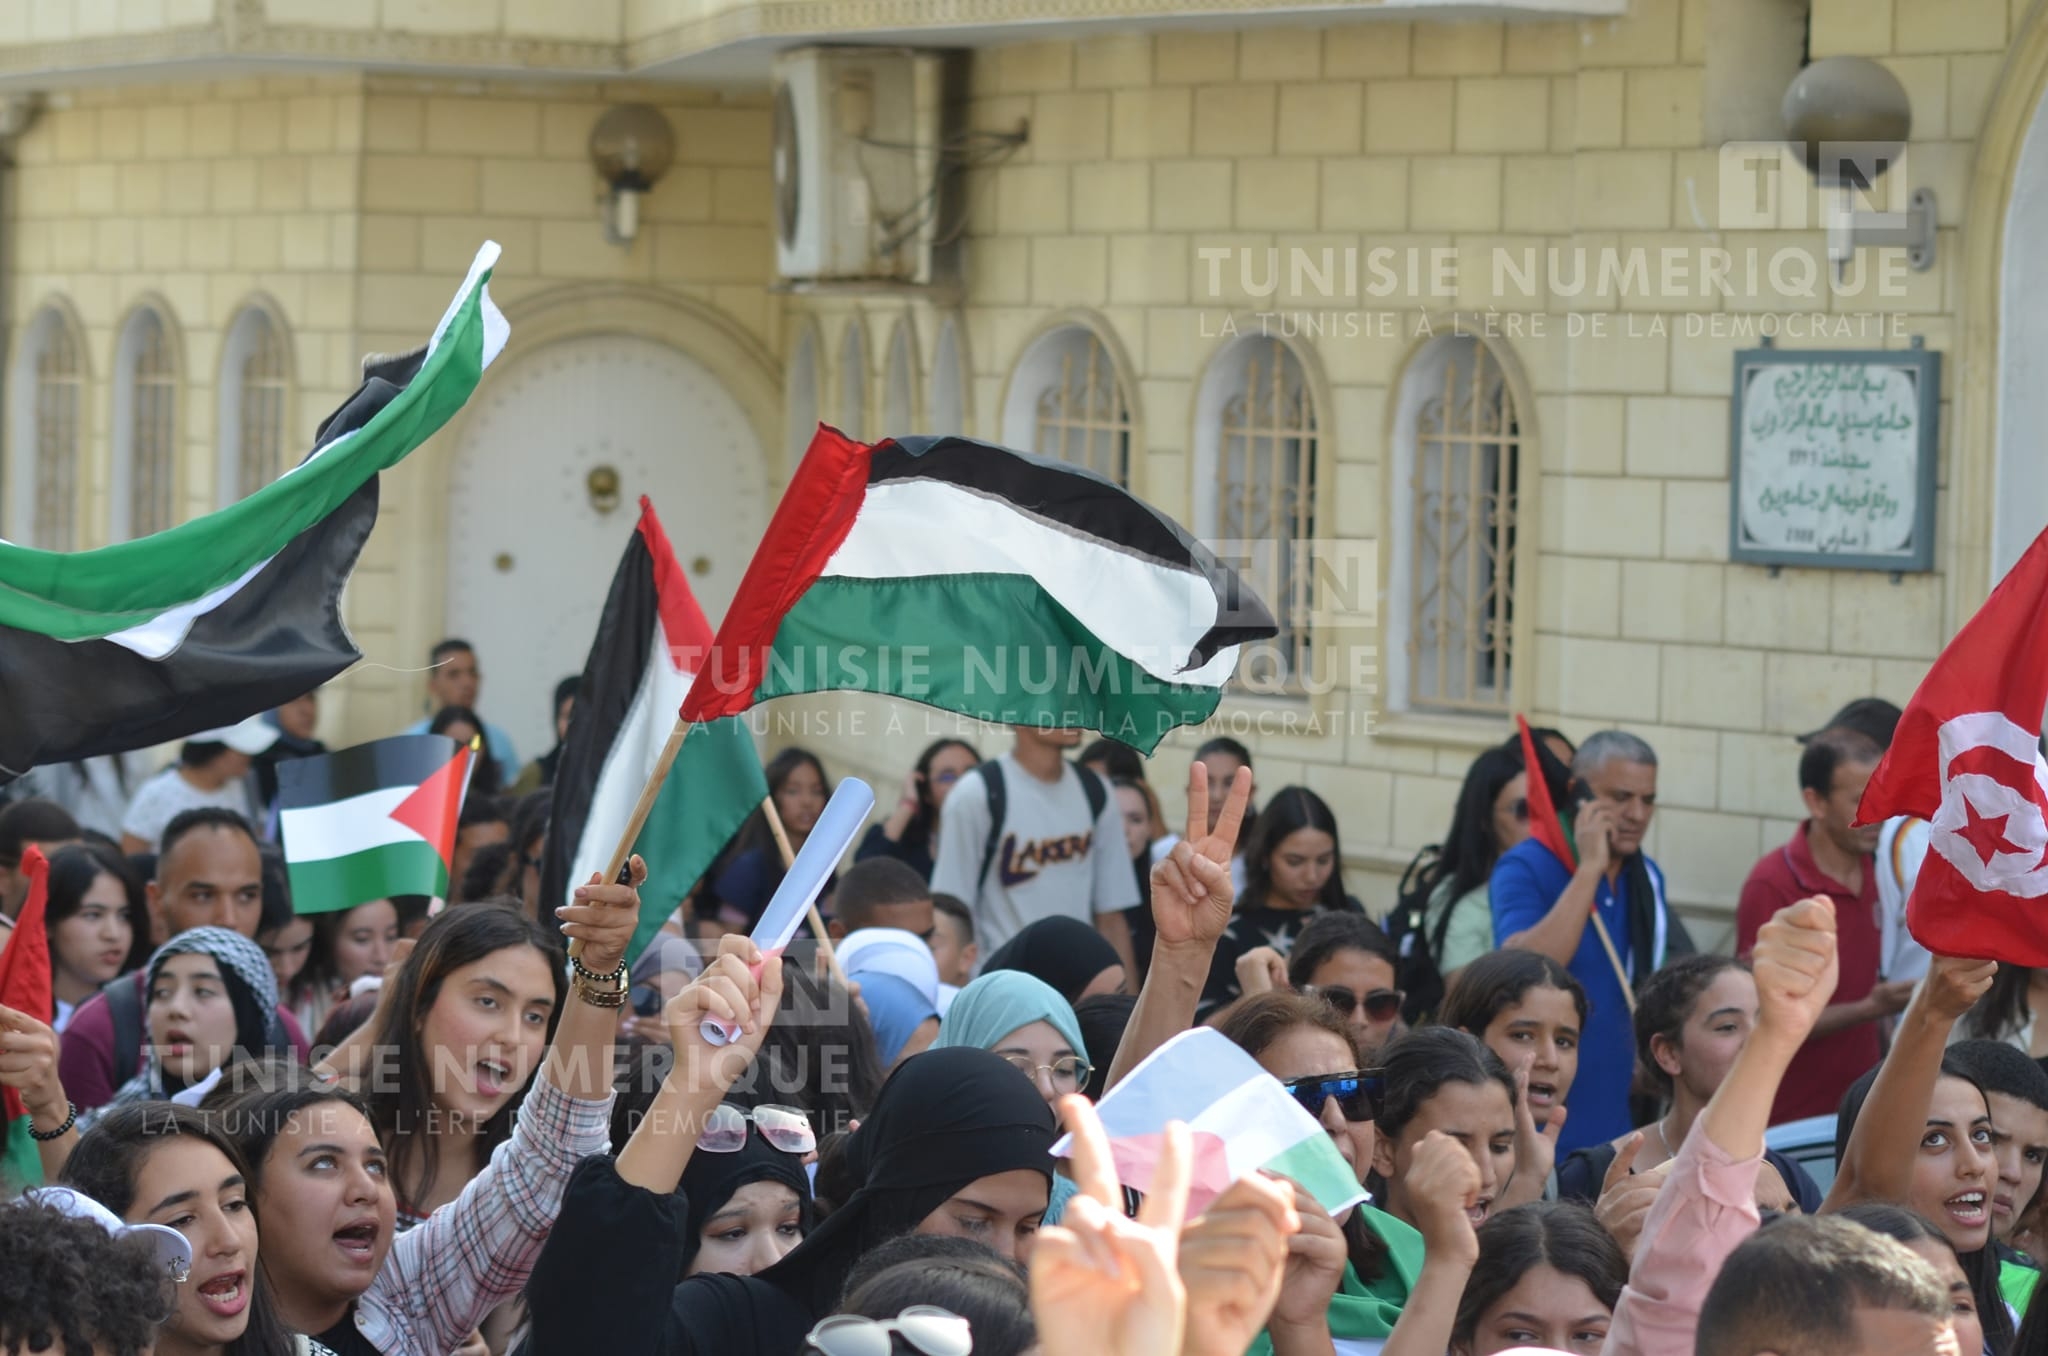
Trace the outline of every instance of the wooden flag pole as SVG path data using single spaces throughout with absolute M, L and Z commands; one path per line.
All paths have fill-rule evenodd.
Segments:
M 606 882 L 617 882 L 626 868 L 638 839 L 693 723 L 679 717 L 659 755 L 656 763 L 635 804 L 618 842 L 604 876 Z M 580 956 L 581 939 L 571 939 L 567 950 L 571 959 Z
M 849 983 L 848 977 L 841 967 L 816 904 L 813 900 L 807 907 L 807 917 L 817 939 L 831 975 L 844 987 Z M 794 864 L 795 854 L 771 794 L 763 800 L 761 808 L 779 850 L 785 871 Z
M 1620 983 L 1630 1014 L 1636 1011 L 1636 1001 L 1628 974 L 1610 934 L 1598 912 L 1597 903 L 1590 920 Z

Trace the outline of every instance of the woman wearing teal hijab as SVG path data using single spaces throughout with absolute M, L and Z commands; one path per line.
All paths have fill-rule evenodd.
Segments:
M 1049 1104 L 1062 1095 L 1079 1092 L 1088 1083 L 1091 1062 L 1071 1004 L 1047 983 L 1020 971 L 998 971 L 982 975 L 959 992 L 943 1019 L 932 1048 L 959 1046 L 989 1050 L 1008 1060 L 1031 1078 Z
M 1090 1062 L 1074 1011 L 1065 998 L 1043 981 L 1021 971 L 997 971 L 983 974 L 961 990 L 944 1016 L 932 1048 L 963 1046 L 993 1051 L 1026 1073 L 1050 1105 L 1060 1096 L 1081 1091 L 1090 1079 Z M 1065 1175 L 1055 1172 L 1044 1223 L 1055 1224 L 1077 1188 Z

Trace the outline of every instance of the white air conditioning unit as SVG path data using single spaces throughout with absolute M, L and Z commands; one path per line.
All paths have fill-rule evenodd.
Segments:
M 783 53 L 776 60 L 773 114 L 774 216 L 778 275 L 790 284 L 877 281 L 923 284 L 931 281 L 933 241 L 940 214 L 940 166 L 944 56 L 940 54 L 879 47 L 810 47 Z

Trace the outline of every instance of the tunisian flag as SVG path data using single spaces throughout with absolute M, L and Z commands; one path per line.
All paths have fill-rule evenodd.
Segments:
M 1862 796 L 1856 822 L 1868 825 L 1902 813 L 1930 821 L 1929 850 L 1906 909 L 1911 934 L 1935 954 L 2000 961 L 2033 967 L 2048 966 L 2048 767 L 2040 752 L 2039 732 L 2048 698 L 2048 532 L 2042 533 L 1933 664 L 1902 715 L 1893 742 Z

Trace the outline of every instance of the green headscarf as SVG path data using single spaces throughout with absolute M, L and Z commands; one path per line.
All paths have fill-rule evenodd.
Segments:
M 932 1048 L 963 1046 L 992 1051 L 1005 1037 L 1022 1027 L 1042 1020 L 1055 1028 L 1074 1052 L 1087 1058 L 1087 1048 L 1071 1005 L 1060 993 L 1041 980 L 1020 971 L 987 972 L 964 988 L 954 999 L 943 1019 Z
M 1336 1341 L 1381 1341 L 1390 1336 L 1420 1273 L 1423 1258 L 1421 1234 L 1403 1221 L 1367 1205 L 1360 1204 L 1368 1225 L 1387 1244 L 1388 1256 L 1381 1276 L 1371 1285 L 1364 1284 L 1353 1267 L 1347 1262 L 1340 1287 L 1332 1298 L 1327 1313 L 1330 1335 Z M 1273 1349 L 1270 1337 L 1261 1331 L 1246 1356 L 1271 1356 Z

